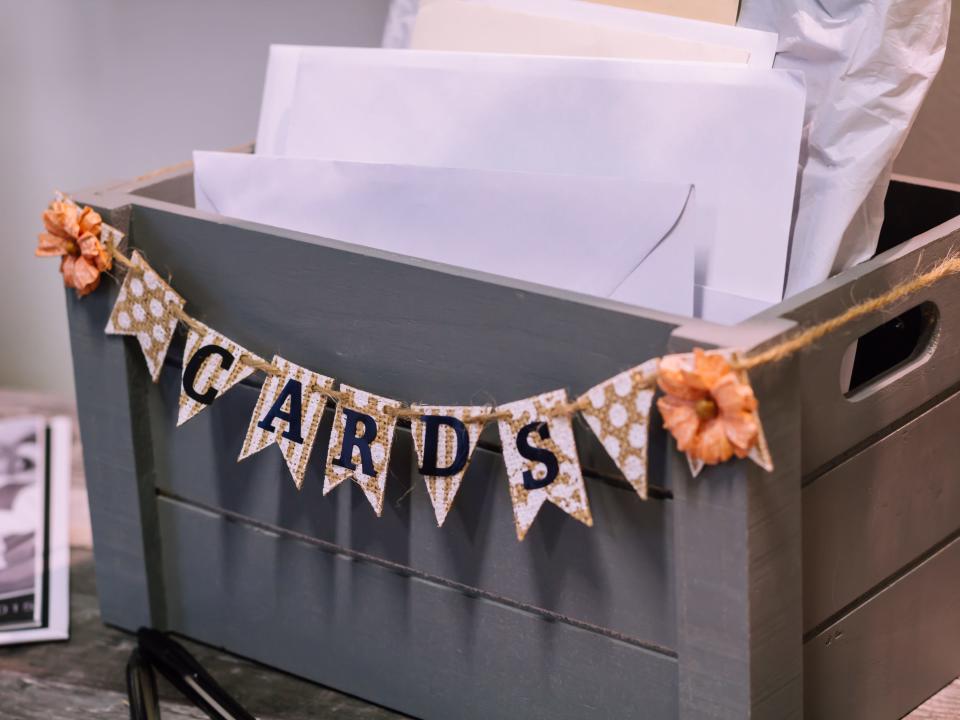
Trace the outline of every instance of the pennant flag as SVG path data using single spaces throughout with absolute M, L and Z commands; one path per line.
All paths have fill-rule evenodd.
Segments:
M 163 281 L 138 252 L 134 251 L 131 257 L 132 264 L 141 271 L 129 270 L 123 283 L 105 330 L 107 334 L 136 336 L 144 355 L 152 380 L 157 383 L 163 363 L 178 321 L 175 310 L 181 310 L 186 302 L 170 286 Z
M 692 476 L 696 477 L 705 465 L 724 462 L 734 457 L 747 458 L 769 472 L 773 470 L 773 464 L 758 412 L 758 404 L 746 372 L 735 368 L 736 352 L 731 350 L 705 351 L 698 349 L 691 353 L 665 356 L 658 361 L 658 385 L 664 394 L 656 401 L 664 426 L 674 437 L 678 449 L 686 454 Z
M 511 418 L 498 420 L 499 429 L 507 471 L 518 539 L 522 541 L 544 502 L 549 501 L 588 526 L 592 526 L 592 518 L 579 462 L 570 418 L 565 416 L 549 417 L 550 409 L 567 402 L 566 390 L 559 390 L 498 407 L 497 412 L 510 412 Z
M 276 442 L 281 449 L 298 490 L 302 487 L 307 464 L 315 439 L 327 398 L 323 391 L 332 388 L 333 379 L 313 372 L 292 363 L 278 356 L 273 356 L 272 364 L 282 371 L 280 375 L 269 375 L 265 380 L 254 411 L 238 461 L 242 460 Z
M 214 401 L 218 397 L 255 371 L 253 366 L 243 361 L 244 355 L 259 363 L 263 360 L 202 323 L 197 323 L 202 329 L 190 328 L 185 347 L 177 426 L 182 425 Z
M 490 407 L 460 407 L 415 405 L 411 408 L 424 414 L 411 419 L 411 428 L 419 464 L 419 471 L 424 478 L 439 528 L 443 525 L 458 490 L 483 427 L 480 422 L 466 423 L 464 418 L 490 412 Z
M 386 412 L 386 408 L 399 408 L 402 403 L 341 384 L 340 389 L 341 394 L 334 419 L 327 455 L 324 489 L 325 495 L 345 480 L 352 479 L 360 486 L 379 517 L 382 511 L 389 460 L 397 417 Z
M 649 416 L 656 388 L 652 383 L 656 376 L 658 360 L 654 359 L 624 372 L 593 387 L 582 396 L 581 411 L 589 426 L 626 479 L 642 499 L 647 499 L 647 445 L 649 429 Z

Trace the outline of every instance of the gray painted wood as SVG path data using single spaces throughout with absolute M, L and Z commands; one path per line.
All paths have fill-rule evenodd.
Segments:
M 129 718 L 129 708 L 126 704 L 125 666 L 135 642 L 134 636 L 103 624 L 99 611 L 92 552 L 74 547 L 71 551 L 70 614 L 70 639 L 65 642 L 27 644 L 0 647 L 0 716 L 4 720 Z M 402 716 L 383 708 L 182 638 L 177 638 L 227 691 L 260 720 L 313 720 L 332 717 L 342 720 L 399 720 Z M 160 676 L 158 686 L 163 718 L 206 717 Z
M 641 501 L 630 487 L 587 478 L 587 490 L 596 524 L 589 529 L 551 505 L 545 506 L 522 544 L 517 541 L 502 456 L 486 448 L 477 450 L 445 527 L 438 529 L 425 486 L 417 471 L 410 430 L 398 428 L 393 451 L 383 516 L 378 519 L 358 488 L 348 483 L 323 496 L 323 472 L 332 413 L 329 408 L 320 428 L 302 491 L 296 490 L 279 450 L 272 447 L 237 465 L 236 461 L 259 390 L 243 385 L 235 388 L 182 427 L 175 427 L 180 384 L 179 368 L 167 366 L 161 380 L 160 393 L 151 393 L 151 406 L 163 419 L 154 423 L 152 442 L 158 462 L 158 488 L 174 495 L 230 511 L 492 593 L 575 618 L 659 646 L 675 648 L 671 502 L 655 500 Z
M 760 402 L 762 420 L 775 462 L 775 471 L 770 474 L 751 463 L 738 462 L 705 469 L 697 479 L 691 478 L 683 455 L 669 453 L 673 492 L 677 591 L 678 663 L 681 717 L 709 720 L 749 718 L 796 719 L 803 717 L 802 618 L 798 598 L 801 592 L 801 545 L 799 456 L 800 424 L 796 361 L 789 361 L 752 372 L 751 380 Z M 677 330 L 672 349 L 687 352 L 692 346 L 709 347 L 721 336 L 727 346 L 749 348 L 783 331 L 783 324 L 755 324 L 722 331 L 693 325 Z
M 960 445 L 956 442 L 954 429 L 960 426 L 960 395 L 954 395 L 806 486 L 803 492 L 804 627 L 808 632 L 960 529 L 960 485 L 957 481 L 957 468 L 960 464 Z
M 960 674 L 960 549 L 960 540 L 955 540 L 865 603 L 808 641 L 804 649 L 805 705 L 808 717 L 814 720 L 840 718 L 847 720 L 891 720 L 901 717 Z
M 585 717 L 666 719 L 677 717 L 676 660 L 576 628 L 381 567 L 333 553 L 161 497 L 159 505 L 165 540 L 164 560 L 166 585 L 170 589 L 169 620 L 173 629 L 212 645 L 228 645 L 233 651 L 421 718 L 581 718 Z
M 105 591 L 102 596 L 102 614 L 105 621 L 130 628 L 153 623 L 162 624 L 163 616 L 158 555 L 160 544 L 157 532 L 152 468 L 150 434 L 145 412 L 149 380 L 143 361 L 126 344 L 104 342 L 104 328 L 118 291 L 116 284 L 105 282 L 103 290 L 78 301 L 71 290 L 66 293 L 76 387 L 81 438 L 87 450 L 84 458 L 86 478 L 97 478 L 88 488 L 94 543 L 105 560 L 97 565 L 98 582 Z M 124 208 L 99 207 L 104 213 L 106 220 L 124 231 L 128 229 L 129 215 Z
M 805 476 L 814 476 L 838 456 L 886 431 L 915 409 L 956 387 L 959 379 L 956 369 L 960 363 L 960 278 L 953 276 L 902 301 L 886 312 L 872 314 L 827 337 L 800 354 L 800 381 L 803 386 L 803 431 L 802 468 Z M 901 280 L 912 275 L 918 267 L 927 269 L 960 246 L 960 217 L 774 307 L 763 315 L 787 317 L 805 326 L 841 313 L 855 301 L 877 296 Z M 915 360 L 848 399 L 841 390 L 841 370 L 844 353 L 857 338 L 895 316 L 926 301 L 934 302 L 939 310 L 940 318 L 936 340 Z
M 110 566 L 104 576 L 112 588 L 135 593 L 149 576 L 155 615 L 185 633 L 416 713 L 445 718 L 455 697 L 486 717 L 526 709 L 611 716 L 644 706 L 643 717 L 740 718 L 800 718 L 840 702 L 828 676 L 848 667 L 826 666 L 809 642 L 803 651 L 801 483 L 881 440 L 956 388 L 960 324 L 955 279 L 920 294 L 887 314 L 874 314 L 790 361 L 752 373 L 778 469 L 771 476 L 744 462 L 713 469 L 691 481 L 681 458 L 660 445 L 651 466 L 676 499 L 646 504 L 635 516 L 618 498 L 637 500 L 615 485 L 592 479 L 589 491 L 611 535 L 590 536 L 573 521 L 546 507 L 527 545 L 501 563 L 498 553 L 518 545 L 490 523 L 509 516 L 494 446 L 486 445 L 465 487 L 479 507 L 456 509 L 450 528 L 438 531 L 411 468 L 412 454 L 406 434 L 398 444 L 386 518 L 376 522 L 362 497 L 346 486 L 322 501 L 314 475 L 301 496 L 294 493 L 273 450 L 238 466 L 232 462 L 255 387 L 238 389 L 175 434 L 171 420 L 177 365 L 171 363 L 161 388 L 143 387 L 134 369 L 123 393 L 139 454 L 133 461 L 144 532 L 149 537 L 159 505 L 162 547 L 143 559 L 164 566 L 128 579 Z M 469 403 L 510 400 L 562 386 L 575 393 L 648 357 L 697 345 L 749 348 L 776 340 L 796 321 L 806 324 L 833 315 L 855 298 L 875 295 L 913 270 L 920 256 L 930 265 L 957 243 L 960 218 L 733 329 L 652 312 L 196 212 L 166 202 L 186 199 L 188 174 L 133 187 L 142 197 L 108 193 L 97 198 L 102 206 L 131 204 L 132 239 L 189 300 L 188 311 L 260 354 L 276 350 L 289 359 L 367 389 L 407 401 Z M 936 341 L 920 358 L 849 400 L 840 394 L 840 357 L 854 339 L 898 312 L 926 300 L 936 303 L 942 316 Z M 956 668 L 939 643 L 931 659 L 900 677 L 886 670 L 846 672 L 854 696 L 867 693 L 878 676 L 886 683 L 880 694 L 899 704 Z M 901 611 L 916 592 L 935 615 L 957 599 L 952 587 L 913 580 L 930 560 L 886 590 L 874 589 L 846 618 L 873 617 L 895 597 Z M 677 658 L 609 637 L 620 630 L 676 647 Z M 584 464 L 599 476 L 610 472 L 610 462 L 594 442 L 584 448 Z M 445 684 L 421 686 L 395 679 L 396 665 Z M 363 645 L 366 617 L 394 622 L 375 626 L 385 646 Z M 514 683 L 518 666 L 541 681 L 533 690 Z M 545 621 L 536 608 L 571 613 L 570 620 Z M 571 568 L 556 568 L 557 553 L 575 547 Z M 612 580 L 614 561 L 638 571 Z M 90 334 L 86 344 L 125 343 Z M 634 541 L 639 561 L 619 554 Z M 623 599 L 633 587 L 641 592 L 625 610 Z M 144 500 L 156 483 L 164 498 Z M 865 638 L 861 658 L 877 656 Z M 317 656 L 321 639 L 335 652 Z

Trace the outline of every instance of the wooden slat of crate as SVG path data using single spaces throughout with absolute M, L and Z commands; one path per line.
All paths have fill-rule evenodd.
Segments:
M 168 618 L 172 629 L 216 646 L 229 645 L 233 651 L 421 717 L 575 719 L 589 716 L 671 718 L 677 715 L 676 659 L 526 612 L 365 562 L 325 551 L 305 543 L 161 497 L 159 510 L 164 539 L 164 583 L 171 591 Z
M 871 720 L 901 717 L 960 673 L 960 538 L 943 548 L 917 567 L 805 643 L 804 651 L 805 711 L 809 718 L 843 718 L 847 720 Z
M 151 447 L 137 431 L 138 420 L 146 411 L 149 378 L 142 372 L 143 361 L 137 350 L 123 343 L 104 343 L 104 328 L 117 292 L 113 283 L 106 283 L 107 291 L 92 294 L 84 299 L 82 306 L 73 293 L 66 294 L 76 388 L 80 434 L 86 449 L 84 460 L 94 541 L 101 555 L 110 561 L 97 564 L 97 584 L 102 588 L 101 611 L 106 621 L 129 629 L 163 623 L 161 578 L 159 574 L 159 543 L 143 541 L 157 537 L 153 476 L 150 470 Z M 129 232 L 129 212 L 121 207 L 107 216 L 111 223 L 125 232 Z
M 804 627 L 809 632 L 960 529 L 960 487 L 957 470 L 960 465 L 960 447 L 953 429 L 960 427 L 960 395 L 954 395 L 809 484 L 803 490 L 804 560 Z
M 778 720 L 800 720 L 803 716 L 802 615 L 801 598 L 800 386 L 796 381 L 797 363 L 795 358 L 752 371 L 751 381 L 761 405 L 761 415 L 776 468 L 770 474 L 749 461 L 708 467 L 696 478 L 691 478 L 684 455 L 671 451 L 666 458 L 672 479 L 676 562 L 679 683 L 682 718 Z M 695 346 L 753 347 L 760 325 L 749 323 L 732 328 L 694 323 L 675 331 L 671 351 L 688 351 Z

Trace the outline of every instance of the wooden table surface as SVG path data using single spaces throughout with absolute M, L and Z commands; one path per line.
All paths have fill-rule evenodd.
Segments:
M 68 642 L 0 647 L 0 719 L 21 720 L 91 718 L 128 719 L 124 667 L 135 642 L 132 635 L 104 625 L 100 620 L 85 508 L 85 495 L 79 442 L 75 440 L 71 540 L 71 638 Z M 303 720 L 332 717 L 344 720 L 384 720 L 404 717 L 391 711 L 218 650 L 183 640 L 184 644 L 225 689 L 261 720 Z M 15 414 L 75 414 L 69 403 L 36 394 L 0 391 L 0 417 Z M 960 678 L 908 715 L 907 720 L 960 720 Z M 205 718 L 204 714 L 189 704 L 164 680 L 159 679 L 163 718 Z

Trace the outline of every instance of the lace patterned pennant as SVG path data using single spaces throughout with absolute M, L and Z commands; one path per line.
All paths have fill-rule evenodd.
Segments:
M 584 524 L 592 526 L 592 517 L 581 471 L 570 417 L 549 417 L 550 409 L 567 402 L 566 390 L 559 390 L 501 406 L 496 410 L 510 413 L 512 417 L 498 421 L 499 429 L 507 471 L 518 539 L 522 541 L 544 502 L 549 501 Z
M 411 421 L 412 434 L 421 472 L 424 478 L 437 521 L 438 527 L 442 526 L 466 472 L 478 439 L 483 429 L 482 423 L 463 423 L 464 418 L 489 412 L 490 408 L 477 407 L 424 406 L 416 404 L 413 409 L 423 412 L 423 416 L 414 417 Z M 428 450 L 430 455 L 426 459 L 431 465 L 425 467 L 425 454 Z M 461 422 L 440 421 L 443 417 Z
M 352 479 L 359 485 L 378 516 L 382 514 L 384 495 L 390 455 L 396 422 L 396 416 L 385 412 L 385 408 L 399 408 L 402 403 L 341 384 L 340 391 L 344 396 L 338 403 L 329 443 L 324 486 L 324 495 L 346 480 Z
M 281 450 L 298 489 L 302 487 L 306 468 L 327 399 L 322 390 L 329 390 L 333 384 L 333 379 L 298 366 L 278 356 L 274 356 L 272 363 L 281 370 L 281 375 L 268 375 L 263 384 L 238 461 L 247 458 L 275 442 Z
M 242 360 L 245 356 L 255 361 L 263 360 L 201 322 L 197 324 L 202 330 L 190 328 L 185 347 L 177 426 L 182 425 L 212 403 L 218 397 L 254 372 L 255 368 Z

